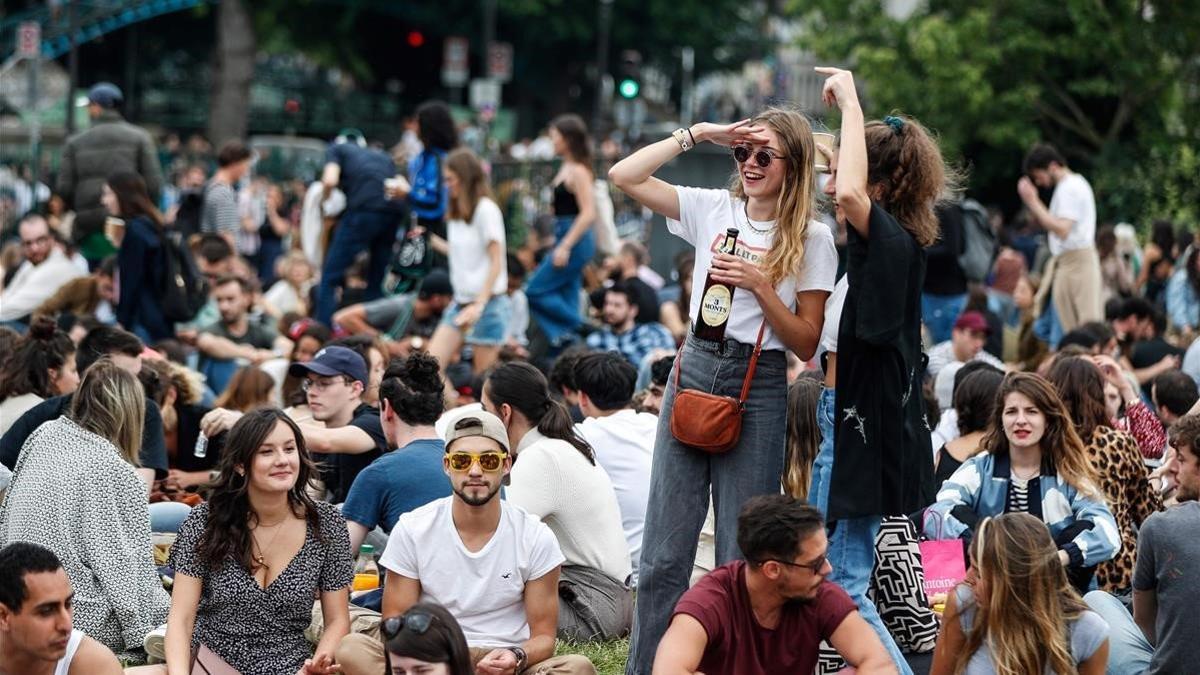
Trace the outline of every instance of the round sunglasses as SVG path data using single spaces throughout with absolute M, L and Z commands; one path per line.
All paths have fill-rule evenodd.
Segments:
M 381 628 L 385 640 L 391 640 L 403 630 L 407 630 L 416 635 L 423 635 L 429 628 L 435 617 L 431 614 L 424 612 L 417 611 L 407 613 L 401 616 L 390 617 L 382 621 Z
M 773 160 L 777 159 L 786 160 L 786 156 L 778 155 L 765 148 L 753 151 L 751 147 L 747 145 L 737 145 L 732 148 L 732 153 L 736 163 L 743 164 L 752 158 L 759 168 L 767 168 Z

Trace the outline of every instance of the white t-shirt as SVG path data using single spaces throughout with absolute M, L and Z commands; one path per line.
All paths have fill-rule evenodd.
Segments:
M 421 581 L 420 601 L 440 603 L 457 619 L 470 647 L 519 646 L 529 639 L 530 633 L 523 597 L 526 584 L 545 576 L 565 561 L 552 532 L 546 525 L 510 502 L 501 501 L 501 516 L 496 532 L 483 548 L 472 554 L 464 545 L 452 521 L 452 496 L 437 500 L 400 516 L 380 559 L 380 565 L 397 574 Z
M 817 351 L 818 359 L 825 352 L 837 353 L 838 337 L 841 316 L 848 291 L 848 275 L 844 275 L 836 284 L 832 293 L 827 299 L 825 306 L 824 321 Z
M 455 301 L 460 304 L 470 303 L 481 294 L 491 265 L 487 250 L 488 242 L 498 241 L 502 252 L 506 247 L 506 236 L 502 213 L 496 202 L 484 196 L 477 205 L 470 224 L 460 220 L 449 220 L 447 224 L 449 251 L 449 270 Z M 501 256 L 500 269 L 492 289 L 492 296 L 505 294 L 508 284 L 505 258 Z
M 585 566 L 602 571 L 619 582 L 624 582 L 632 572 L 631 561 L 622 525 L 621 513 L 612 482 L 600 464 L 593 465 L 574 447 L 565 441 L 547 438 L 535 429 L 528 432 L 517 446 L 517 457 L 511 473 L 511 483 L 504 493 L 509 502 L 542 519 L 556 537 L 567 564 Z
M 1056 186 L 1048 209 L 1052 215 L 1075 221 L 1065 239 L 1049 232 L 1049 247 L 1052 255 L 1058 255 L 1066 251 L 1093 248 L 1096 224 L 1096 209 L 1093 191 L 1087 180 L 1077 173 L 1068 173 Z
M 646 413 L 638 413 L 632 410 L 622 410 L 606 417 L 588 418 L 576 427 L 579 433 L 593 448 L 597 462 L 609 476 L 616 494 L 626 541 L 629 547 L 635 585 L 650 487 L 652 456 L 658 424 L 658 416 Z
M 696 257 L 693 275 L 693 289 L 702 290 L 716 249 L 724 240 L 728 228 L 735 227 L 739 230 L 737 256 L 760 265 L 773 244 L 775 221 L 749 221 L 757 230 L 770 230 L 765 234 L 759 234 L 748 224 L 742 200 L 735 199 L 728 190 L 687 187 L 676 187 L 680 209 L 680 220 L 667 219 L 667 229 L 695 247 Z M 833 291 L 838 261 L 833 234 L 828 226 L 818 220 L 810 220 L 807 230 L 803 265 L 776 286 L 776 291 L 784 304 L 794 313 L 797 293 L 813 290 Z M 763 317 L 761 309 L 752 293 L 739 288 L 734 294 L 731 311 L 725 334 L 726 338 L 754 345 Z M 783 343 L 776 337 L 768 323 L 764 331 L 763 349 L 784 349 Z M 699 316 L 702 292 L 694 292 L 691 299 L 690 316 Z

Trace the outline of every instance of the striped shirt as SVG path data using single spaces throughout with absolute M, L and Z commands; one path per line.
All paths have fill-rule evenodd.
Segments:
M 1008 505 L 1007 512 L 1029 512 L 1029 479 L 1022 479 L 1013 474 L 1009 483 Z

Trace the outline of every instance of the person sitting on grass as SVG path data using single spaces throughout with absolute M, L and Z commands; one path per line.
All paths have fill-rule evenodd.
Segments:
M 70 580 L 58 559 L 52 551 L 39 545 L 26 542 L 15 542 L 0 549 L 0 673 L 30 675 L 120 675 L 122 671 L 119 661 L 107 647 L 73 627 L 73 608 L 74 594 Z
M 466 639 L 459 624 L 445 607 L 432 603 L 417 603 L 401 616 L 388 618 L 381 623 L 381 630 L 385 640 L 388 665 L 385 672 L 389 675 L 476 675 L 476 670 L 472 664 Z
M 576 655 L 554 656 L 558 610 L 559 571 L 565 559 L 549 527 L 511 502 L 497 498 L 502 484 L 511 469 L 509 438 L 501 420 L 483 411 L 468 411 L 451 422 L 445 434 L 446 450 L 442 464 L 454 493 L 401 516 L 392 531 L 379 563 L 387 572 L 381 613 L 385 617 L 401 617 L 419 602 L 433 602 L 445 606 L 460 623 L 477 673 L 504 675 L 555 673 L 566 675 L 590 675 L 596 673 L 588 658 Z M 335 655 L 344 675 L 378 675 L 385 667 L 384 643 L 367 635 L 353 634 L 344 637 Z
M 827 558 L 828 546 L 823 515 L 816 509 L 788 495 L 766 495 L 750 498 L 739 513 L 737 542 L 745 558 L 716 568 L 680 598 L 668 629 L 657 649 L 653 670 L 656 675 L 735 673 L 742 675 L 813 672 L 817 664 L 820 641 L 827 640 L 859 675 L 896 673 L 896 667 L 872 627 L 860 616 L 857 606 L 845 591 L 825 578 L 832 570 Z

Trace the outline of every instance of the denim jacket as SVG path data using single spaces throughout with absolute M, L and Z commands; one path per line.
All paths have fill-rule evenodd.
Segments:
M 927 511 L 924 527 L 925 533 L 929 538 L 951 539 L 970 535 L 977 521 L 985 517 L 999 515 L 1005 512 L 1009 488 L 1011 464 L 1010 456 L 982 453 L 966 461 L 939 489 L 936 502 Z M 1031 493 L 1036 480 L 1041 496 L 1041 500 L 1030 499 L 1030 513 L 1046 523 L 1054 537 L 1077 521 L 1089 521 L 1094 526 L 1078 534 L 1072 541 L 1061 548 L 1069 554 L 1071 566 L 1090 567 L 1113 558 L 1121 547 L 1119 529 L 1106 503 L 1083 495 L 1059 477 L 1050 466 L 1043 466 L 1042 477 L 1030 481 Z
M 409 167 L 409 175 L 411 179 L 411 191 L 407 200 L 413 212 L 420 218 L 430 220 L 440 220 L 444 218 L 448 202 L 448 194 L 442 181 L 441 168 L 446 156 L 444 151 L 436 149 L 426 149 L 411 160 Z
M 1186 269 L 1181 267 L 1171 276 L 1166 289 L 1166 308 L 1171 324 L 1177 328 L 1193 328 L 1200 327 L 1200 300 L 1189 281 Z

